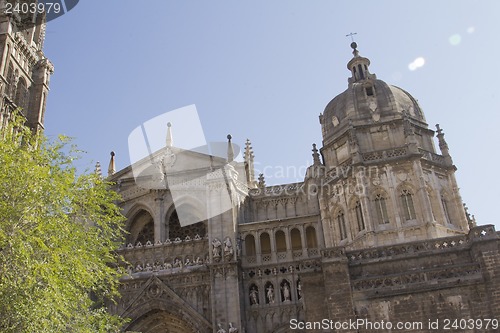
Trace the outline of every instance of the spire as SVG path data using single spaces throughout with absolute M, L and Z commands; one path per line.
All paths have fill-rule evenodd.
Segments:
M 250 140 L 248 139 L 247 138 L 245 145 L 244 158 L 246 177 L 248 186 L 255 186 L 254 164 L 254 155 Z
M 166 147 L 172 147 L 173 145 L 173 141 L 171 129 L 172 124 L 169 121 L 167 124 Z
M 315 143 L 313 143 L 313 150 L 312 148 L 313 155 L 312 153 L 313 159 L 313 165 L 318 166 L 316 165 L 321 165 L 320 157 L 318 151 L 318 150 Z
M 94 173 L 98 176 L 96 177 L 102 178 L 102 173 L 101 166 L 99 161 L 96 162 Z
M 436 124 L 437 132 L 437 136 L 439 144 L 439 147 L 443 156 L 450 156 L 449 154 L 449 150 L 448 145 L 444 137 L 444 134 L 442 129 L 441 129 L 439 124 Z
M 112 176 L 116 171 L 115 164 L 115 153 L 113 150 L 110 154 L 111 156 L 108 169 L 108 176 Z
M 227 155 L 227 159 L 228 163 L 232 162 L 234 159 L 234 151 L 233 146 L 231 141 L 232 137 L 229 133 L 227 136 L 228 142 Z

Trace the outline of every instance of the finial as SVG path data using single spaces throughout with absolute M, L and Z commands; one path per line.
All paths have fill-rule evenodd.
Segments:
M 112 150 L 110 154 L 111 156 L 108 169 L 108 176 L 112 176 L 116 171 L 115 164 L 115 152 L 113 151 Z
M 318 150 L 315 143 L 313 143 L 313 150 L 312 148 L 313 155 L 312 153 L 313 159 L 313 165 L 321 165 L 320 157 L 318 151 Z
M 172 147 L 173 145 L 173 141 L 171 129 L 172 124 L 169 121 L 167 124 L 167 130 L 166 143 L 166 147 Z
M 264 175 L 262 172 L 260 175 L 259 173 L 258 182 L 258 187 L 260 188 L 264 188 L 266 186 L 265 181 Z
M 94 173 L 98 176 L 96 177 L 102 178 L 102 173 L 101 166 L 99 161 L 96 162 Z
M 351 43 L 350 45 L 353 50 L 352 54 L 353 52 L 354 57 L 358 57 L 359 55 L 359 51 L 357 49 L 357 44 L 354 40 L 354 35 L 357 35 L 357 33 L 352 33 L 352 32 L 348 34 L 347 33 L 346 37 L 350 37 L 352 42 Z
M 439 124 L 436 124 L 438 143 L 439 141 L 439 145 L 442 155 L 446 157 L 450 156 L 449 153 L 449 148 L 447 143 L 444 137 L 444 133 Z
M 228 163 L 232 162 L 234 159 L 234 151 L 233 146 L 231 141 L 232 137 L 229 133 L 227 136 L 228 141 L 227 158 Z

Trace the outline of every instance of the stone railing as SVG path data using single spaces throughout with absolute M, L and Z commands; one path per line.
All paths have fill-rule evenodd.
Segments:
M 409 153 L 407 147 L 399 147 L 397 148 L 393 148 L 389 149 L 363 153 L 362 154 L 363 161 L 370 162 L 382 161 L 405 156 Z
M 430 252 L 454 249 L 467 246 L 469 242 L 469 239 L 467 235 L 455 236 L 451 237 L 434 239 L 422 242 L 417 242 L 407 243 L 362 250 L 356 250 L 347 252 L 346 255 L 349 262 L 353 264 L 357 262 L 376 259 L 387 258 L 385 259 L 395 258 L 412 255 L 420 255 L 426 252 Z
M 192 239 L 187 236 L 185 240 L 176 239 L 173 241 L 158 242 L 155 244 L 148 242 L 143 245 L 139 243 L 135 246 L 129 245 L 118 250 L 116 253 L 122 256 L 125 262 L 123 264 L 131 277 L 134 274 L 151 274 L 157 272 L 164 274 L 180 273 L 190 270 L 204 268 L 209 262 L 209 246 L 207 238 L 198 237 Z
M 488 240 L 489 239 L 500 239 L 500 235 L 495 229 L 494 225 L 485 225 L 476 227 L 470 230 L 469 234 L 442 238 L 431 239 L 426 241 L 422 241 L 399 244 L 360 250 L 346 250 L 342 247 L 337 247 L 325 249 L 321 251 L 323 259 L 346 258 L 351 266 L 352 265 L 366 261 L 370 261 L 384 259 L 396 259 L 416 255 L 420 255 L 433 252 L 441 252 L 469 248 L 472 242 Z
M 245 266 L 259 265 L 279 263 L 293 262 L 299 260 L 316 258 L 320 258 L 321 254 L 320 249 L 316 248 L 311 249 L 289 250 L 282 252 L 278 252 L 266 254 L 260 254 L 249 256 L 242 256 L 242 264 Z
M 249 194 L 252 196 L 258 196 L 262 195 L 267 196 L 277 196 L 294 194 L 299 193 L 303 185 L 303 183 L 292 183 L 294 184 L 279 185 L 260 188 L 249 189 Z
M 396 289 L 399 287 L 406 289 L 410 285 L 418 284 L 435 285 L 432 281 L 441 281 L 443 282 L 450 279 L 455 281 L 458 279 L 465 280 L 463 279 L 480 280 L 482 277 L 479 264 L 474 263 L 452 266 L 448 266 L 422 271 L 409 271 L 402 274 L 356 279 L 350 282 L 354 290 L 368 290 L 386 288 Z
M 446 165 L 447 163 L 445 157 L 441 155 L 419 148 L 419 151 L 424 159 L 441 165 Z

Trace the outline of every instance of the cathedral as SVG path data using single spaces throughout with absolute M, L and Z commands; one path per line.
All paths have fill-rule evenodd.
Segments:
M 242 162 L 235 161 L 235 150 L 230 135 L 221 155 L 199 150 L 185 150 L 175 146 L 175 124 L 169 124 L 164 147 L 130 166 L 116 172 L 113 152 L 107 176 L 123 199 L 119 204 L 126 219 L 126 239 L 117 251 L 127 272 L 121 279 L 121 298 L 109 308 L 113 313 L 130 319 L 124 332 L 163 333 L 190 333 L 381 332 L 437 332 L 456 329 L 471 332 L 492 332 L 498 330 L 500 315 L 500 237 L 492 225 L 476 226 L 461 199 L 454 173 L 456 169 L 442 129 L 437 124 L 435 130 L 430 128 L 416 99 L 404 90 L 380 80 L 370 70 L 370 60 L 360 55 L 357 44 L 351 43 L 353 57 L 347 64 L 348 88 L 329 102 L 319 118 L 322 135 L 321 147 L 312 146 L 312 162 L 302 182 L 267 186 L 263 175 L 254 175 L 254 154 L 250 141 L 245 142 Z M 53 66 L 43 53 L 44 23 L 22 28 L 24 18 L 4 15 L 0 19 L 1 80 L 0 125 L 6 123 L 14 109 L 20 106 L 30 128 L 43 129 L 45 106 Z

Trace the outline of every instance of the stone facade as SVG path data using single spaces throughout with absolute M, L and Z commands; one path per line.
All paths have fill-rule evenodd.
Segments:
M 313 161 L 303 182 L 268 187 L 262 174 L 255 180 L 252 148 L 248 140 L 244 150 L 244 162 L 234 162 L 230 136 L 227 159 L 182 150 L 172 145 L 172 133 L 169 125 L 166 147 L 133 165 L 115 173 L 113 155 L 109 179 L 117 183 L 115 190 L 123 196 L 122 208 L 127 220 L 127 241 L 118 251 L 125 259 L 128 273 L 122 280 L 120 301 L 111 308 L 113 312 L 132 319 L 126 330 L 142 332 L 277 332 L 349 332 L 392 331 L 363 326 L 341 330 L 332 326 L 312 329 L 305 324 L 314 325 L 328 319 L 338 323 L 357 321 L 421 324 L 397 332 L 443 332 L 446 320 L 465 319 L 500 319 L 500 270 L 499 235 L 492 226 L 476 226 L 462 203 L 454 175 L 455 170 L 443 132 L 437 127 L 438 154 L 434 146 L 435 132 L 428 128 L 420 106 L 408 92 L 379 80 L 369 72 L 369 60 L 361 56 L 353 42 L 353 59 L 347 64 L 351 73 L 347 90 L 333 99 L 320 116 L 323 144 L 320 150 L 313 146 Z M 226 194 L 232 205 L 221 214 L 207 214 L 223 201 Z M 494 332 L 494 321 L 486 330 L 476 322 L 467 332 Z M 182 226 L 180 208 L 198 223 Z M 174 201 L 173 188 L 184 193 Z
M 49 89 L 50 76 L 54 70 L 52 63 L 46 58 L 43 52 L 43 45 L 45 37 L 45 15 L 24 15 L 14 12 L 10 14 L 5 14 L 6 3 L 12 1 L 0 0 L 0 7 L 0 116 L 0 129 L 10 120 L 12 111 L 19 108 L 27 120 L 27 125 L 36 130 L 43 129 L 46 102 Z

